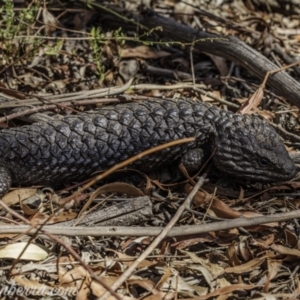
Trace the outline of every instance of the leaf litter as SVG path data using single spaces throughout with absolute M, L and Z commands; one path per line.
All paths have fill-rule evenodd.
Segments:
M 299 110 L 286 99 L 277 95 L 246 70 L 223 58 L 195 51 L 191 57 L 189 46 L 158 39 L 155 30 L 144 36 L 141 32 L 108 24 L 104 27 L 99 21 L 103 15 L 93 3 L 53 2 L 40 5 L 39 1 L 4 1 L 6 11 L 1 10 L 0 24 L 2 33 L 0 40 L 0 93 L 11 99 L 10 107 L 0 102 L 0 112 L 4 116 L 14 113 L 17 106 L 47 105 L 54 95 L 71 103 L 53 105 L 52 114 L 78 113 L 103 104 L 103 95 L 115 102 L 134 100 L 146 100 L 150 97 L 196 97 L 223 108 L 240 107 L 242 113 L 257 113 L 290 133 L 299 134 Z M 133 223 L 131 235 L 109 236 L 58 236 L 62 244 L 41 230 L 33 235 L 25 231 L 13 234 L 0 230 L 0 294 L 4 300 L 16 295 L 20 299 L 53 298 L 66 299 L 86 299 L 101 298 L 107 289 L 115 284 L 122 275 L 152 243 L 151 228 L 166 226 L 191 190 L 191 178 L 180 184 L 167 182 L 168 174 L 142 174 L 134 169 L 115 173 L 101 184 L 96 183 L 67 202 L 65 201 L 85 183 L 65 183 L 56 189 L 36 187 L 15 189 L 1 199 L 11 210 L 0 207 L 1 225 L 17 226 L 29 223 L 34 227 L 52 223 L 63 228 L 64 223 L 85 214 L 90 205 L 102 210 L 141 195 L 149 197 L 152 203 L 153 216 L 141 224 Z M 108 299 L 297 299 L 300 293 L 299 276 L 299 228 L 297 219 L 283 222 L 276 222 L 194 234 L 183 234 L 176 237 L 165 237 L 124 281 Z M 153 1 L 148 7 L 159 13 L 195 28 L 201 28 L 213 33 L 236 36 L 277 63 L 285 66 L 300 55 L 298 20 L 286 6 L 278 10 L 279 1 L 273 1 L 267 9 L 263 1 L 195 1 Z M 298 208 L 298 193 L 299 185 L 297 181 L 258 192 L 254 187 L 243 187 L 221 179 L 205 183 L 195 196 L 192 206 L 181 215 L 177 226 L 200 226 L 205 223 L 257 217 L 292 211 Z M 136 88 L 125 88 L 119 96 L 107 92 L 106 88 L 121 87 L 134 76 Z M 3 128 L 22 125 L 30 120 L 25 116 L 0 123 Z M 299 146 L 299 142 L 283 135 L 291 152 Z M 138 12 L 139 0 L 126 3 L 128 11 Z M 292 77 L 299 79 L 298 65 L 286 70 Z M 149 229 L 149 235 L 141 236 L 138 231 L 139 225 Z M 230 99 L 229 105 L 219 102 L 220 98 Z M 298 6 L 291 1 L 291 8 L 297 14 Z M 70 251 L 70 247 L 80 256 L 81 261 Z M 196 89 L 188 86 L 194 80 Z M 99 89 L 94 95 L 87 93 Z M 109 8 L 112 1 L 106 1 Z

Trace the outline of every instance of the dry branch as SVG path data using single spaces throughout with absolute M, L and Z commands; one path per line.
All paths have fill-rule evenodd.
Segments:
M 225 230 L 234 228 L 251 226 L 276 222 L 280 222 L 300 218 L 300 210 L 293 211 L 265 216 L 250 218 L 240 218 L 229 220 L 197 225 L 188 225 L 171 228 L 167 235 L 170 237 L 177 236 L 185 236 L 215 231 Z M 41 233 L 44 232 L 48 232 L 52 234 L 72 236 L 156 236 L 165 228 L 161 227 L 153 227 L 149 228 L 143 227 L 121 227 L 117 226 L 115 227 L 103 226 L 87 227 L 83 226 L 75 227 L 64 227 L 57 225 L 47 225 L 42 227 Z M 27 225 L 1 225 L 1 234 L 19 234 L 24 233 L 32 235 L 36 233 L 38 229 Z
M 278 69 L 278 66 L 273 63 L 267 58 L 239 39 L 233 36 L 224 36 L 207 33 L 200 30 L 196 30 L 186 25 L 178 23 L 170 18 L 166 18 L 148 10 L 139 15 L 135 15 L 128 12 L 115 9 L 116 12 L 123 16 L 126 15 L 133 19 L 136 22 L 142 25 L 141 27 L 151 29 L 161 27 L 162 31 L 154 31 L 168 41 L 174 41 L 183 43 L 192 44 L 194 49 L 214 55 L 223 57 L 242 66 L 258 78 L 263 80 L 267 72 Z M 283 71 L 270 76 L 267 84 L 278 93 L 300 108 L 300 84 L 285 72 Z M 104 14 L 100 16 L 103 24 L 110 24 L 110 26 L 127 27 L 131 25 L 116 15 L 111 15 L 106 10 Z M 105 11 L 99 9 L 100 15 Z

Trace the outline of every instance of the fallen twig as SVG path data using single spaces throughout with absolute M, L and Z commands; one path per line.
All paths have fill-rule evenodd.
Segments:
M 265 216 L 250 218 L 245 218 L 243 217 L 224 221 L 208 223 L 199 225 L 187 225 L 173 228 L 168 232 L 167 236 L 171 237 L 178 236 L 183 236 L 199 234 L 214 231 L 225 230 L 234 228 L 251 226 L 276 222 L 280 222 L 300 218 L 300 210 L 293 211 Z M 153 227 L 149 228 L 141 227 L 124 227 L 116 226 L 112 227 L 106 226 L 96 226 L 92 228 L 81 226 L 76 227 L 76 231 L 73 227 L 63 227 L 56 225 L 47 225 L 42 228 L 41 232 L 47 231 L 53 234 L 71 236 L 95 236 L 93 237 L 102 236 L 157 236 L 163 229 L 163 227 Z M 1 234 L 20 234 L 26 232 L 26 234 L 34 234 L 37 229 L 33 227 L 25 225 L 1 225 Z

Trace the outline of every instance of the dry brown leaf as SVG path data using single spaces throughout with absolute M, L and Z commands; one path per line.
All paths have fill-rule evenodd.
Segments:
M 49 35 L 54 31 L 55 31 L 59 23 L 55 17 L 48 11 L 46 7 L 45 8 L 44 6 L 42 15 L 43 17 L 43 22 L 45 26 L 45 32 L 48 36 Z
M 40 283 L 36 280 L 26 278 L 25 275 L 16 275 L 12 277 L 17 284 L 25 289 L 32 291 L 33 295 L 38 296 L 44 296 L 54 291 L 54 288 L 51 286 L 49 286 L 44 283 Z M 13 271 L 17 273 L 17 270 L 15 270 Z M 67 293 L 63 293 L 66 295 L 67 295 Z
M 228 67 L 226 61 L 226 59 L 219 56 L 212 55 L 207 53 L 207 54 L 211 59 L 214 63 L 220 73 L 221 76 L 227 76 L 229 72 Z
M 205 295 L 191 298 L 187 298 L 184 300 L 204 300 L 217 296 L 231 293 L 238 290 L 249 290 L 256 289 L 257 287 L 256 285 L 238 284 L 234 284 L 229 286 L 223 287 Z
M 242 215 L 240 212 L 235 210 L 231 208 L 226 204 L 222 201 L 218 199 L 214 199 L 212 204 L 210 207 L 210 209 L 214 212 L 217 217 L 222 218 L 231 218 L 229 219 L 241 217 Z
M 257 238 L 257 239 L 252 238 L 254 242 L 253 244 L 255 245 L 256 244 L 264 248 L 266 248 L 270 246 L 274 241 L 274 234 L 271 234 L 267 236 L 266 235 L 264 239 Z
M 228 294 L 222 294 L 224 295 L 220 295 L 214 299 L 218 300 L 225 300 L 230 299 L 230 296 L 232 295 Z
M 238 242 L 238 247 L 239 253 L 243 260 L 246 261 L 250 261 L 248 260 L 253 259 L 253 254 L 250 249 L 249 246 L 248 242 L 249 241 L 245 240 L 243 241 L 239 243 Z
M 296 249 L 292 249 L 284 246 L 283 245 L 273 244 L 271 247 L 271 249 L 281 254 L 282 255 L 288 255 L 300 257 L 300 250 Z
M 23 93 L 19 92 L 18 91 L 7 88 L 5 84 L 4 83 L 0 81 L 0 92 L 2 92 L 7 95 L 15 98 L 21 100 L 25 99 L 26 97 Z
M 134 239 L 130 238 L 125 242 L 124 243 L 121 248 L 122 250 L 126 251 L 127 255 L 131 255 L 134 256 L 136 249 L 135 249 L 137 244 L 139 246 L 145 245 L 149 245 L 151 243 L 152 239 L 149 237 L 138 237 Z M 134 255 L 133 253 L 134 251 Z
M 289 230 L 290 229 L 285 228 L 284 232 L 286 237 L 286 244 L 287 244 L 294 248 L 297 248 L 298 244 L 298 239 L 297 235 Z
M 185 267 L 187 268 L 196 271 L 200 272 L 203 276 L 206 282 L 209 286 L 211 290 L 214 290 L 216 286 L 216 282 L 215 279 L 209 270 L 205 267 L 198 264 L 189 264 Z
M 173 59 L 172 58 L 172 63 L 178 65 L 182 66 L 183 68 L 188 69 L 190 68 L 189 63 L 189 62 L 186 58 L 182 57 L 177 57 Z
M 7 206 L 11 206 L 16 204 L 20 202 L 18 201 L 22 201 L 34 195 L 37 191 L 37 189 L 26 188 L 23 188 L 15 190 L 11 192 L 10 192 L 3 197 L 2 200 Z M 1 211 L 3 209 L 1 205 L 0 208 Z
M 27 242 L 18 242 L 20 243 L 9 244 L 0 249 L 0 258 L 3 259 L 3 258 L 16 259 L 36 261 L 40 261 L 46 259 L 50 250 L 41 245 L 32 243 L 28 244 Z M 23 249 L 25 251 L 22 253 Z
M 209 208 L 216 214 L 214 215 L 220 218 L 233 219 L 241 217 L 248 218 L 253 218 L 263 216 L 262 214 L 251 211 L 238 211 L 230 207 L 225 203 L 222 201 L 218 199 L 214 199 L 212 204 Z M 257 228 L 266 227 L 274 227 L 278 226 L 278 222 L 272 222 L 274 223 L 270 223 L 257 226 L 251 227 L 253 231 Z
M 89 197 L 90 197 L 90 193 L 80 193 L 75 197 L 77 198 L 70 201 L 67 196 L 67 198 L 63 198 L 59 200 L 59 204 L 62 208 L 62 206 L 66 206 L 71 207 L 85 200 Z
M 136 259 L 135 257 L 131 256 L 125 254 L 114 250 L 108 249 L 107 250 L 114 252 L 122 262 L 123 264 L 127 266 L 131 266 L 132 264 Z M 144 260 L 138 265 L 137 269 L 148 267 L 158 264 L 157 263 L 156 261 L 152 261 Z
M 214 91 L 210 92 L 212 95 L 218 98 L 222 98 L 220 91 L 216 90 L 212 90 Z M 206 95 L 201 95 L 201 98 L 203 102 L 211 102 L 211 97 L 210 97 Z
M 77 217 L 77 213 L 70 211 L 65 211 L 56 216 L 52 216 L 49 220 L 47 224 L 53 224 L 67 221 L 75 219 Z
M 175 293 L 173 292 L 164 292 L 160 291 L 152 295 L 147 296 L 144 298 L 143 296 L 143 300 L 171 300 L 175 298 Z
M 246 102 L 248 100 L 245 98 L 236 97 L 235 100 L 237 103 L 242 104 Z
M 151 184 L 152 183 L 157 186 L 160 190 L 168 191 L 168 187 L 165 187 L 165 185 L 159 182 L 161 181 L 157 180 L 151 180 Z
M 154 299 L 152 300 L 161 299 L 173 299 L 174 295 L 174 293 L 170 292 L 163 292 L 157 289 L 154 282 L 148 279 L 143 279 L 128 279 L 127 282 L 128 285 L 137 285 L 152 293 L 153 294 L 143 299 Z
M 229 286 L 231 286 L 231 283 L 227 280 L 225 279 L 227 278 L 222 277 L 217 279 L 216 280 L 216 286 L 218 289 L 221 288 Z
M 248 114 L 252 112 L 250 111 L 256 109 L 259 105 L 264 95 L 264 89 L 261 87 L 259 87 L 257 91 L 249 98 L 249 100 L 244 103 L 239 110 L 240 113 L 243 114 Z
M 187 23 L 187 25 L 190 21 L 191 16 L 193 16 L 196 8 L 194 0 L 188 0 L 184 1 L 174 1 L 174 15 L 176 15 L 179 20 L 183 21 L 183 23 Z
M 146 290 L 153 293 L 155 289 L 155 283 L 152 281 L 148 279 L 129 279 L 131 278 L 127 279 L 127 284 L 132 285 L 137 285 L 144 288 Z
M 74 25 L 74 30 L 79 31 L 85 30 L 87 25 L 87 22 L 91 20 L 91 19 L 96 13 L 96 11 L 86 10 L 82 10 L 77 13 L 75 13 L 75 15 L 72 21 Z
M 76 218 L 77 217 L 77 213 L 70 211 L 65 211 L 56 216 L 52 216 L 50 217 L 46 214 L 39 213 L 39 212 L 34 215 L 31 219 L 31 223 L 32 225 L 36 225 L 45 224 L 45 221 L 48 225 L 50 224 L 54 224 L 56 223 L 68 221 Z
M 280 260 L 271 259 L 267 259 L 267 263 L 268 273 L 266 282 L 264 286 L 264 290 L 266 293 L 269 289 L 269 286 L 271 282 L 271 280 L 275 278 L 278 274 L 282 266 L 282 261 Z
M 76 266 L 71 270 L 67 272 L 63 269 L 59 268 L 59 278 L 60 286 L 66 288 L 76 288 L 78 292 L 75 298 L 79 300 L 85 299 L 89 299 L 88 296 L 91 291 L 96 297 L 100 297 L 107 291 L 103 286 L 94 280 L 92 280 L 89 273 L 81 266 Z M 114 276 L 106 277 L 101 276 L 100 279 L 109 286 L 110 286 L 119 278 Z M 115 300 L 115 296 L 110 296 L 106 299 L 111 300 Z M 123 298 L 129 300 L 133 298 L 127 297 Z
M 269 121 L 269 122 L 273 122 L 275 115 L 275 114 L 269 111 L 263 110 L 257 110 L 257 113 L 265 119 Z
M 42 201 L 39 202 L 39 206 L 35 208 L 32 208 L 28 206 L 28 205 L 21 201 L 20 202 L 20 206 L 25 215 L 30 216 L 31 216 L 39 212 L 39 210 L 42 205 Z
M 198 190 L 193 199 L 193 203 L 194 203 L 198 206 L 209 203 L 212 199 L 212 195 L 204 190 L 200 189 Z M 184 187 L 186 193 L 189 194 L 191 191 L 193 187 L 192 188 L 191 184 L 186 184 Z
M 193 262 L 199 264 L 204 267 L 212 274 L 213 278 L 216 278 L 224 273 L 224 268 L 223 268 L 217 264 L 211 263 L 209 260 L 201 258 L 196 254 L 192 252 L 181 250 L 179 250 L 183 253 L 187 255 L 191 258 Z
M 164 269 L 164 273 L 163 275 L 157 283 L 155 287 L 155 288 L 159 288 L 157 289 L 161 288 L 164 283 L 169 279 L 172 274 L 171 268 L 167 267 Z
M 173 248 L 175 247 L 177 249 L 184 249 L 188 247 L 190 247 L 196 244 L 202 243 L 203 244 L 207 242 L 212 242 L 216 240 L 216 237 L 209 233 L 205 233 L 203 234 L 193 235 L 186 237 L 182 237 L 184 238 L 177 237 L 177 242 L 171 244 L 170 246 Z
M 228 246 L 226 253 L 227 251 L 227 256 L 229 260 L 228 263 L 232 266 L 237 266 L 242 264 L 238 257 L 236 246 L 236 242 L 234 240 L 229 247 Z
M 165 291 L 176 291 L 178 296 L 179 295 L 184 295 L 185 297 L 188 295 L 195 295 L 195 293 L 199 295 L 206 294 L 208 290 L 207 286 L 204 287 L 200 285 L 191 285 L 184 280 L 186 279 L 178 275 L 177 276 L 173 276 L 169 278 L 168 282 L 166 282 L 162 288 Z
M 169 56 L 170 54 L 169 52 L 163 51 L 153 51 L 150 47 L 143 45 L 132 48 L 128 48 L 124 49 L 120 48 L 119 51 L 119 53 L 120 57 L 125 58 L 135 58 L 154 59 Z
M 279 298 L 282 299 L 287 299 L 287 298 L 282 298 L 282 297 L 281 295 L 278 299 L 278 297 L 272 293 L 271 295 L 271 293 L 267 293 L 255 292 L 252 296 L 253 298 L 251 299 L 255 299 L 259 300 L 257 299 L 268 300 L 278 300 Z M 288 298 L 288 300 L 289 299 L 291 298 Z
M 220 231 L 217 233 L 218 237 L 218 244 L 222 246 L 226 246 L 230 244 L 231 241 L 236 239 L 236 238 L 240 236 L 240 233 L 238 228 L 233 228 L 229 230 Z
M 248 273 L 253 270 L 260 265 L 265 262 L 266 258 L 266 256 L 260 258 L 256 258 L 244 264 L 242 264 L 238 266 L 225 268 L 224 272 L 229 273 L 241 274 Z

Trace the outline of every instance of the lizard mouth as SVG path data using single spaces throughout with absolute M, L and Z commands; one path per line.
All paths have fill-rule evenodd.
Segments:
M 247 172 L 245 171 L 241 174 L 234 173 L 230 174 L 235 177 L 240 178 L 241 176 L 239 175 L 242 175 L 243 179 L 248 180 L 252 182 L 257 182 L 261 181 L 264 183 L 276 183 L 280 182 L 289 181 L 294 178 L 295 178 L 298 173 L 300 170 L 298 167 L 294 166 L 293 170 L 290 170 L 287 172 L 284 171 L 280 173 L 274 172 L 273 173 L 266 171 L 257 172 L 257 170 L 251 172 L 251 171 Z
M 300 169 L 294 162 L 290 157 L 286 156 L 280 157 L 276 156 L 264 159 L 266 160 L 250 159 L 246 160 L 238 157 L 233 160 L 223 160 L 215 156 L 214 161 L 216 168 L 223 172 L 228 174 L 232 177 L 237 179 L 240 181 L 247 180 L 252 182 L 275 183 L 289 181 L 294 178 L 295 178 Z

